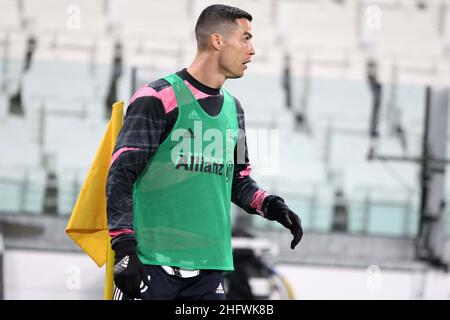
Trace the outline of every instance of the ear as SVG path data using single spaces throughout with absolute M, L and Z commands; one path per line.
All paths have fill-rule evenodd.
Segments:
M 210 43 L 213 48 L 217 50 L 220 50 L 223 45 L 223 38 L 221 34 L 217 33 L 212 33 L 210 37 Z

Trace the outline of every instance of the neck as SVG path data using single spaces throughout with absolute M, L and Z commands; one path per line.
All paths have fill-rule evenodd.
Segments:
M 218 64 L 215 58 L 209 54 L 205 53 L 197 53 L 196 57 L 192 63 L 187 69 L 187 70 L 196 80 L 205 85 L 209 87 L 218 89 L 222 86 L 226 79 L 224 75 L 219 72 Z

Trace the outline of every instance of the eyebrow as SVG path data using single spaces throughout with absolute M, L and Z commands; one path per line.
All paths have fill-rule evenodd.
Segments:
M 248 36 L 251 38 L 249 39 L 253 38 L 253 35 L 252 34 L 248 32 L 244 32 L 243 35 L 244 36 Z

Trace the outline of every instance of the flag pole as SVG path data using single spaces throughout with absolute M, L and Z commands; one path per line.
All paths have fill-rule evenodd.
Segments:
M 108 235 L 107 250 L 107 257 L 105 275 L 104 300 L 112 300 L 113 296 L 114 284 L 114 278 L 113 274 L 114 270 L 114 252 L 111 247 L 111 239 Z M 123 110 L 122 113 L 122 117 L 121 121 L 117 122 L 112 122 L 112 133 L 113 131 L 112 140 L 113 146 L 114 146 L 121 127 L 123 123 Z M 119 101 L 117 104 L 123 108 L 123 101 Z M 114 108 L 115 103 L 112 108 Z
M 107 253 L 107 257 L 105 275 L 104 300 L 112 300 L 114 287 L 114 280 L 113 276 L 114 266 L 114 252 L 111 247 L 110 239 L 108 236 Z

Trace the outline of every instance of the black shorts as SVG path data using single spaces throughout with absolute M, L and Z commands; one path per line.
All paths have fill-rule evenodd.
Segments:
M 146 300 L 226 300 L 224 289 L 224 276 L 222 271 L 218 270 L 201 270 L 199 274 L 193 277 L 188 278 L 184 278 L 166 273 L 161 266 L 151 265 L 145 265 L 144 268 L 149 280 L 150 286 L 141 290 L 141 299 Z M 113 300 L 131 300 L 115 286 L 113 296 Z

